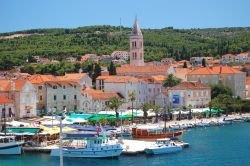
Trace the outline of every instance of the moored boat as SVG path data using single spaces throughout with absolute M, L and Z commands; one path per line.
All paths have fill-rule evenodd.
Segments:
M 176 143 L 172 141 L 168 138 L 163 138 L 165 139 L 157 139 L 154 144 L 146 148 L 145 147 L 145 152 L 148 154 L 165 154 L 178 152 L 182 150 L 182 146 L 181 145 L 177 145 Z
M 103 136 L 99 136 L 95 134 L 66 134 L 66 136 L 63 149 L 63 156 L 66 157 L 72 157 L 93 158 L 99 158 L 118 157 L 122 152 L 122 148 L 120 144 L 116 143 L 112 143 L 107 137 Z M 60 151 L 59 147 L 55 149 L 52 149 L 51 154 L 51 156 L 58 156 L 59 158 Z
M 183 130 L 182 130 L 174 132 L 170 132 L 156 131 L 151 131 L 147 129 L 144 129 L 132 128 L 132 138 L 135 139 L 150 140 L 154 140 L 162 138 L 167 138 L 174 137 L 182 135 L 182 133 L 185 131 Z
M 22 145 L 24 144 L 24 141 L 15 141 L 15 137 L 13 136 L 0 136 L 0 155 L 17 155 L 21 154 L 22 150 L 21 152 Z

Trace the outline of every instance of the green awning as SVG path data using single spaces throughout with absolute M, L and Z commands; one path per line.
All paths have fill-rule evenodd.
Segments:
M 4 133 L 6 129 L 6 132 L 10 132 L 15 134 L 16 133 L 33 133 L 34 134 L 39 132 L 40 130 L 40 128 L 27 128 L 20 127 L 16 128 L 7 128 L 3 131 Z
M 226 111 L 223 110 L 211 109 L 211 113 L 224 113 Z M 210 113 L 210 110 L 206 110 L 205 113 Z

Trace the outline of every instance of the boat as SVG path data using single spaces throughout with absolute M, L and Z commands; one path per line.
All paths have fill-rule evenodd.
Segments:
M 161 128 L 161 131 L 153 131 L 148 129 L 144 129 L 132 128 L 132 137 L 133 139 L 150 140 L 154 140 L 162 138 L 168 138 L 176 136 L 180 136 L 185 131 L 183 130 L 182 130 L 174 132 L 163 132 Z
M 0 155 L 20 155 L 22 151 L 21 149 L 23 144 L 24 144 L 24 141 L 15 141 L 15 136 L 10 136 L 4 135 L 6 136 L 0 136 Z
M 250 122 L 250 118 L 246 118 L 245 117 L 244 122 Z
M 95 134 L 81 134 L 77 133 L 79 134 L 66 134 L 66 138 L 64 140 L 64 145 L 62 150 L 63 152 L 63 157 L 70 157 L 91 158 L 103 158 L 116 157 L 120 156 L 122 152 L 122 148 L 120 144 L 112 142 L 106 136 L 102 136 Z M 57 148 L 52 150 L 50 155 L 59 157 L 60 154 L 60 150 L 61 149 Z
M 178 152 L 182 150 L 182 146 L 180 145 L 175 144 L 175 142 L 170 140 L 170 138 L 165 138 L 163 139 L 157 139 L 154 144 L 153 144 L 150 146 L 146 148 L 145 149 L 146 154 L 165 154 Z

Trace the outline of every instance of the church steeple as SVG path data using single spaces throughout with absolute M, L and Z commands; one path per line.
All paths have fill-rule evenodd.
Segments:
M 130 39 L 130 65 L 133 66 L 144 66 L 144 55 L 143 40 L 143 36 L 140 27 L 139 27 L 137 18 L 136 16 L 134 23 L 133 28 L 131 32 Z
M 137 18 L 136 16 L 133 27 L 131 34 L 132 35 L 142 36 L 142 33 L 140 27 L 139 27 Z

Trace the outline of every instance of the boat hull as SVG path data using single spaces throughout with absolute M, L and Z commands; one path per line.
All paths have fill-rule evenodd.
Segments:
M 174 147 L 160 147 L 150 148 L 146 148 L 145 151 L 147 154 L 165 154 L 174 153 L 178 152 L 182 150 L 182 147 L 181 146 L 178 146 Z
M 17 155 L 21 154 L 22 150 L 21 151 L 21 147 L 23 143 L 23 142 L 18 143 L 16 142 L 11 143 L 13 142 L 9 143 L 3 143 L 5 144 L 1 143 L 0 146 L 0 155 Z
M 113 149 L 103 147 L 101 148 L 81 148 L 77 149 L 73 148 L 64 148 L 63 151 L 63 157 L 70 157 L 87 158 L 104 158 L 117 157 L 121 155 L 122 151 L 122 150 L 121 146 L 115 146 L 115 148 L 111 148 Z M 60 155 L 60 150 L 58 147 L 57 149 L 53 149 L 51 152 L 51 156 L 59 157 Z
M 149 132 L 145 129 L 139 129 L 133 128 L 132 131 L 132 135 L 133 139 L 142 140 L 152 140 L 152 141 L 157 139 L 164 138 L 169 138 L 178 136 L 182 135 L 183 131 L 173 132 L 160 133 L 154 132 Z

